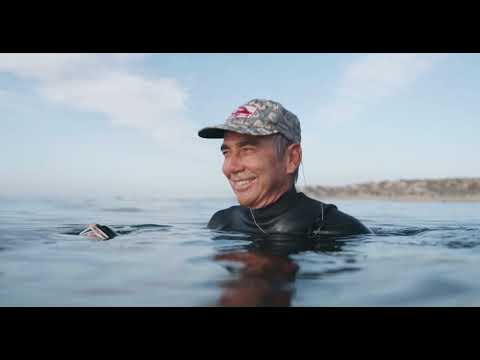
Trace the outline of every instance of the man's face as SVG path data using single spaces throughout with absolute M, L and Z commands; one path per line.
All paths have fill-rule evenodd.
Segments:
M 229 181 L 232 188 L 240 204 L 252 208 L 262 208 L 276 201 L 290 187 L 290 181 L 287 172 L 286 160 L 278 158 L 274 147 L 272 136 L 256 136 L 241 134 L 233 132 L 225 132 L 224 141 L 221 148 L 224 155 L 223 172 Z

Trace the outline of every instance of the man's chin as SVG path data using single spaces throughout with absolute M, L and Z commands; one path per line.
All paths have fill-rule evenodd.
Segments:
M 253 200 L 249 197 L 242 194 L 238 194 L 236 193 L 237 200 L 240 205 L 242 206 L 249 207 L 253 204 Z

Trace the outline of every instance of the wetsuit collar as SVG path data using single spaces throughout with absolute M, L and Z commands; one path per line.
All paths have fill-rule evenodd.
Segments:
M 249 212 L 251 210 L 257 220 L 262 220 L 271 218 L 276 217 L 287 211 L 291 207 L 293 203 L 297 198 L 297 192 L 295 186 L 292 186 L 289 190 L 282 195 L 276 202 L 267 206 L 263 208 L 256 209 L 252 209 L 246 208 Z

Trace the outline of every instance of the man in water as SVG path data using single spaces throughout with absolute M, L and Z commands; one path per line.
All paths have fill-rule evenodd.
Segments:
M 297 191 L 295 187 L 302 156 L 300 123 L 296 115 L 287 110 L 279 103 L 268 100 L 254 99 L 234 111 L 222 124 L 201 129 L 198 134 L 204 138 L 224 138 L 220 149 L 224 155 L 223 172 L 227 178 L 237 198 L 240 205 L 216 212 L 208 223 L 208 227 L 216 230 L 235 231 L 264 236 L 271 235 L 298 235 L 319 238 L 324 238 L 329 235 L 337 236 L 362 234 L 371 232 L 359 220 L 338 210 L 335 205 L 314 200 Z M 116 235 L 109 227 L 93 224 L 81 234 L 104 240 L 111 238 Z
M 223 171 L 231 186 L 240 205 L 216 212 L 207 224 L 210 229 L 242 232 L 264 236 L 273 235 L 297 235 L 318 237 L 322 235 L 353 235 L 371 232 L 359 220 L 338 210 L 335 205 L 314 200 L 297 191 L 295 187 L 302 156 L 300 123 L 296 115 L 286 109 L 279 103 L 268 100 L 254 99 L 237 109 L 221 124 L 201 129 L 198 134 L 203 138 L 223 138 L 221 149 L 224 156 Z

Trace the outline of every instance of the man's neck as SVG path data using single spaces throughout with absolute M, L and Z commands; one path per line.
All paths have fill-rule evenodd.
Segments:
M 254 210 L 262 209 L 274 204 L 283 196 L 290 190 L 291 190 L 294 185 L 289 183 L 288 184 L 282 187 L 281 191 L 279 191 L 274 194 L 270 197 L 266 199 L 258 205 L 253 207 L 250 208 Z

